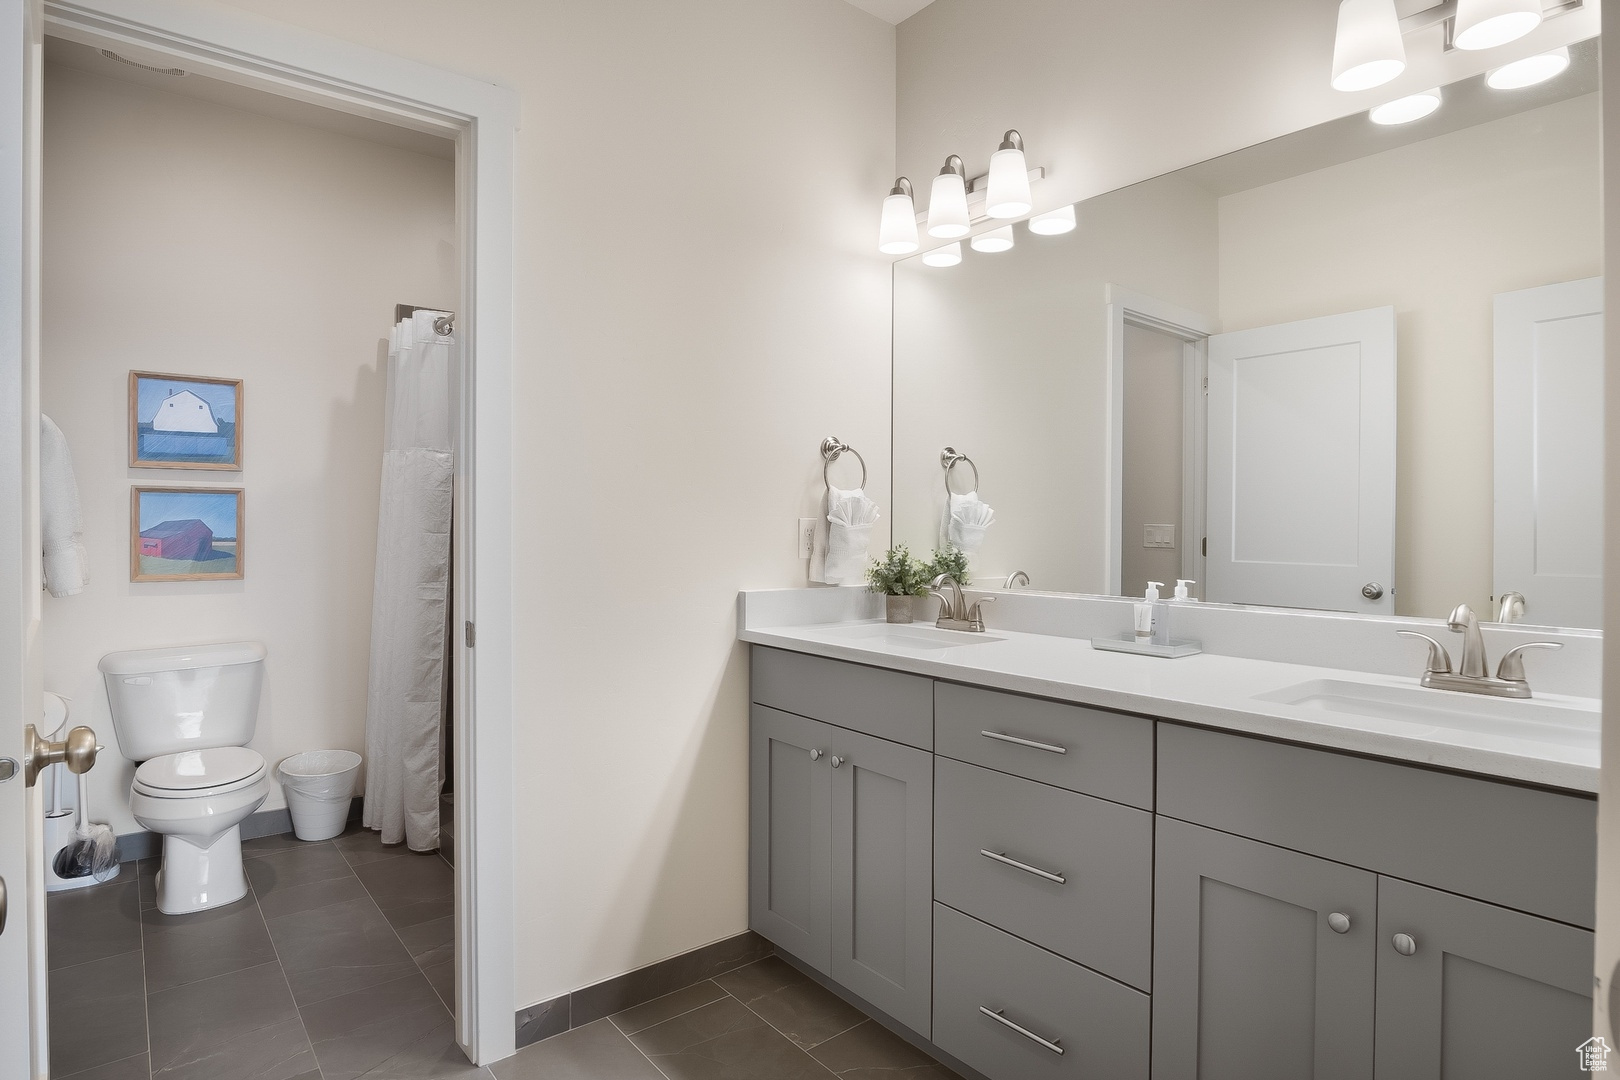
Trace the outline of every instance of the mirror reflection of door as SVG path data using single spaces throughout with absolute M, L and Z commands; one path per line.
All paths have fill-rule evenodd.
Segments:
M 1596 277 L 1496 295 L 1494 304 L 1495 428 L 1494 598 L 1513 590 L 1525 596 L 1523 620 L 1535 624 L 1580 627 L 1601 626 L 1602 503 L 1600 498 L 1601 474 L 1592 464 L 1603 460 L 1603 346 L 1602 277 Z
M 1184 549 L 1201 541 L 1201 523 L 1184 522 L 1183 382 L 1190 344 L 1164 331 L 1127 322 L 1124 327 L 1123 395 L 1124 399 L 1121 456 L 1121 589 L 1124 595 L 1141 596 L 1149 580 L 1171 585 L 1180 577 L 1197 577 L 1183 570 Z

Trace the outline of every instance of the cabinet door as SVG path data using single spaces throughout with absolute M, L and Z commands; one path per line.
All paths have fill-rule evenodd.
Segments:
M 898 744 L 836 728 L 832 741 L 832 978 L 924 1037 L 930 1033 L 932 946 L 932 755 Z
M 751 711 L 750 758 L 750 928 L 819 970 L 830 973 L 831 949 L 831 726 L 763 706 L 755 705 Z
M 1160 816 L 1157 820 L 1152 1073 L 1155 1080 L 1364 1080 L 1373 1074 L 1373 1017 L 1377 878 L 1372 873 Z
M 1377 1080 L 1511 1080 L 1582 1076 L 1577 1048 L 1592 1035 L 1593 935 L 1586 930 L 1389 878 L 1380 878 L 1377 959 Z M 1397 950 L 1396 934 L 1410 937 L 1410 955 Z

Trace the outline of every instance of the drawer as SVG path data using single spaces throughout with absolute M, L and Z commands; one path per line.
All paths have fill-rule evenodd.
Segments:
M 1587 928 L 1594 925 L 1596 870 L 1596 800 L 1472 777 L 1162 722 L 1158 724 L 1159 813 Z
M 771 648 L 754 646 L 751 652 L 751 694 L 753 702 L 927 750 L 933 749 L 932 696 L 931 679 Z
M 944 758 L 935 758 L 935 899 L 1142 990 L 1150 987 L 1153 862 L 1153 815 L 1144 811 Z M 990 857 L 995 854 L 1022 864 L 1024 868 Z
M 940 904 L 935 905 L 934 1043 L 992 1080 L 1146 1080 L 1149 1074 L 1150 997 Z
M 945 683 L 936 683 L 934 702 L 936 752 L 957 759 L 1145 809 L 1153 809 L 1154 722 L 1146 718 Z

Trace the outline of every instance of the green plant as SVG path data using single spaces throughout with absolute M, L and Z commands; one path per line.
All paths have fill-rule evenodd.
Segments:
M 867 579 L 872 592 L 895 596 L 926 595 L 928 582 L 927 566 L 917 561 L 910 553 L 906 545 L 901 544 L 890 548 L 882 559 L 872 561 L 867 570 Z
M 952 546 L 948 546 L 943 550 L 936 549 L 924 569 L 925 581 L 930 582 L 942 574 L 948 575 L 963 587 L 971 583 L 966 553 Z

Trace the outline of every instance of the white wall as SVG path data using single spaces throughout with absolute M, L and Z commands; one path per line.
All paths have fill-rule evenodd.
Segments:
M 820 440 L 836 434 L 863 452 L 872 471 L 871 492 L 888 517 L 890 272 L 874 251 L 877 204 L 893 177 L 894 28 L 840 0 L 717 0 L 700 4 L 538 0 L 238 0 L 231 6 L 512 87 L 519 93 L 514 377 L 517 709 L 515 714 L 517 999 L 527 1005 L 746 929 L 747 653 L 734 640 L 738 589 L 804 584 L 805 564 L 796 558 L 796 518 L 813 514 L 821 487 Z
M 299 750 L 336 747 L 363 750 L 371 595 L 382 431 L 383 359 L 395 302 L 456 305 L 453 162 L 48 64 L 45 97 L 42 406 L 69 439 L 82 497 L 92 580 L 81 595 L 44 601 L 45 686 L 73 697 L 73 721 L 91 724 L 108 748 L 91 774 L 93 812 L 121 833 L 139 829 L 127 809 L 133 765 L 119 754 L 96 662 L 109 651 L 207 641 L 253 639 L 268 645 L 267 688 L 253 745 L 272 764 Z M 130 369 L 243 378 L 245 384 L 242 472 L 127 468 L 127 376 Z M 135 484 L 245 488 L 245 580 L 185 583 L 129 582 L 130 487 Z M 265 808 L 285 805 L 278 784 Z
M 1396 307 L 1398 363 L 1396 611 L 1403 615 L 1442 617 L 1460 602 L 1491 611 L 1493 512 L 1493 298 L 1498 293 L 1602 274 L 1598 96 L 1593 93 L 1232 195 L 1219 200 L 1220 318 L 1224 332 L 1386 305 Z

